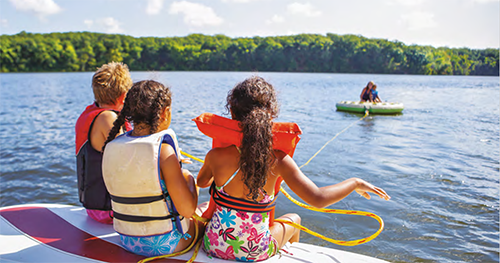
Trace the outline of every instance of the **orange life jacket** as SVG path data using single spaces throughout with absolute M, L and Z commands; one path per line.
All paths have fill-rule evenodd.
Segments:
M 238 121 L 230 119 L 209 113 L 203 113 L 203 114 L 194 119 L 199 130 L 204 134 L 213 139 L 212 148 L 225 147 L 232 145 L 240 147 L 243 134 L 241 132 Z M 272 127 L 273 137 L 273 148 L 276 150 L 280 150 L 293 157 L 296 145 L 298 144 L 302 131 L 296 123 L 282 122 L 274 122 Z M 207 211 L 201 216 L 210 220 L 215 210 L 215 203 L 213 199 L 213 195 L 212 194 Z M 281 176 L 277 181 L 275 187 L 275 196 L 279 191 L 282 179 Z M 270 225 L 274 222 L 274 208 L 273 206 L 271 213 L 270 220 Z

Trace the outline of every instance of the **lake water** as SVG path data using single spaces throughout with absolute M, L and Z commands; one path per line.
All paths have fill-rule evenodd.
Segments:
M 339 247 L 302 232 L 301 241 L 359 253 L 395 262 L 499 262 L 499 222 L 500 90 L 498 77 L 374 75 L 348 74 L 258 73 L 273 84 L 279 92 L 281 107 L 279 121 L 297 122 L 304 132 L 293 157 L 299 165 L 304 163 L 329 140 L 347 126 L 357 122 L 331 143 L 302 171 L 320 186 L 336 183 L 351 177 L 359 177 L 385 189 L 393 198 L 387 202 L 377 197 L 367 200 L 354 193 L 330 208 L 373 211 L 385 220 L 385 229 L 378 237 L 369 243 L 353 247 Z M 79 205 L 77 194 L 75 168 L 74 123 L 85 107 L 93 101 L 91 86 L 92 73 L 38 73 L 34 74 L 0 74 L 0 168 L 1 206 L 31 203 L 58 203 Z M 131 72 L 134 81 L 152 78 L 172 86 L 174 96 L 172 128 L 177 132 L 183 151 L 203 158 L 212 142 L 199 132 L 191 119 L 204 112 L 226 114 L 224 107 L 226 94 L 236 83 L 255 73 L 246 72 Z M 301 215 L 305 226 L 335 239 L 350 240 L 367 236 L 377 231 L 378 223 L 372 219 L 354 216 L 321 214 L 298 207 L 280 194 L 277 207 L 277 215 L 292 211 Z M 383 100 L 404 102 L 405 108 L 403 114 L 395 116 L 370 116 L 360 121 L 361 115 L 335 111 L 335 102 L 342 100 L 357 100 L 362 87 L 371 80 L 378 84 L 378 91 Z M 199 163 L 184 166 L 196 174 L 200 167 Z M 208 201 L 208 192 L 203 188 L 200 201 Z

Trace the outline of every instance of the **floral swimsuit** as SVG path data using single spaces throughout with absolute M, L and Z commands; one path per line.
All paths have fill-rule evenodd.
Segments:
M 269 223 L 271 211 L 275 204 L 274 196 L 264 195 L 264 199 L 257 203 L 242 199 L 229 196 L 223 189 L 235 176 L 239 172 L 239 168 L 226 183 L 221 187 L 216 187 L 214 183 L 210 190 L 212 197 L 216 204 L 215 211 L 211 220 L 208 224 L 203 239 L 203 249 L 211 256 L 227 260 L 246 261 L 259 261 L 264 260 L 276 254 L 278 249 L 277 241 L 272 237 L 269 228 Z

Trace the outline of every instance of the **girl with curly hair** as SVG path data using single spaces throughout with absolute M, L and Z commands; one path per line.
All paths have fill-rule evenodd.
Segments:
M 202 188 L 215 184 L 212 194 L 217 205 L 211 220 L 206 227 L 203 246 L 205 251 L 212 256 L 226 259 L 242 261 L 260 261 L 274 255 L 286 242 L 299 242 L 299 230 L 285 224 L 276 222 L 269 226 L 271 213 L 252 210 L 252 204 L 263 205 L 273 203 L 276 194 L 274 190 L 279 177 L 283 178 L 292 191 L 309 204 L 316 207 L 325 207 L 339 201 L 354 191 L 365 197 L 370 198 L 369 192 L 374 193 L 387 201 L 390 197 L 380 188 L 376 187 L 361 179 L 352 178 L 330 186 L 319 187 L 303 174 L 293 159 L 283 151 L 273 149 L 273 137 L 272 130 L 273 120 L 278 114 L 278 103 L 273 86 L 260 77 L 254 76 L 236 85 L 228 94 L 226 106 L 234 120 L 238 121 L 243 134 L 240 147 L 230 146 L 223 148 L 214 148 L 206 155 L 205 162 L 197 177 L 197 185 Z M 300 224 L 300 217 L 296 214 L 287 214 L 279 218 Z M 247 210 L 231 209 L 226 204 L 232 203 L 245 204 Z

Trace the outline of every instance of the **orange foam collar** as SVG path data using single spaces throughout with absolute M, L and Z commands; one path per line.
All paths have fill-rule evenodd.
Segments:
M 232 145 L 240 146 L 242 138 L 241 130 L 238 121 L 219 116 L 211 113 L 204 113 L 192 120 L 196 122 L 196 123 L 199 130 L 207 136 L 213 139 L 212 148 L 221 147 L 226 147 Z M 291 156 L 293 156 L 297 143 L 299 142 L 302 131 L 296 123 L 284 122 L 275 122 L 272 129 L 273 135 L 273 148 L 276 149 L 281 150 Z

